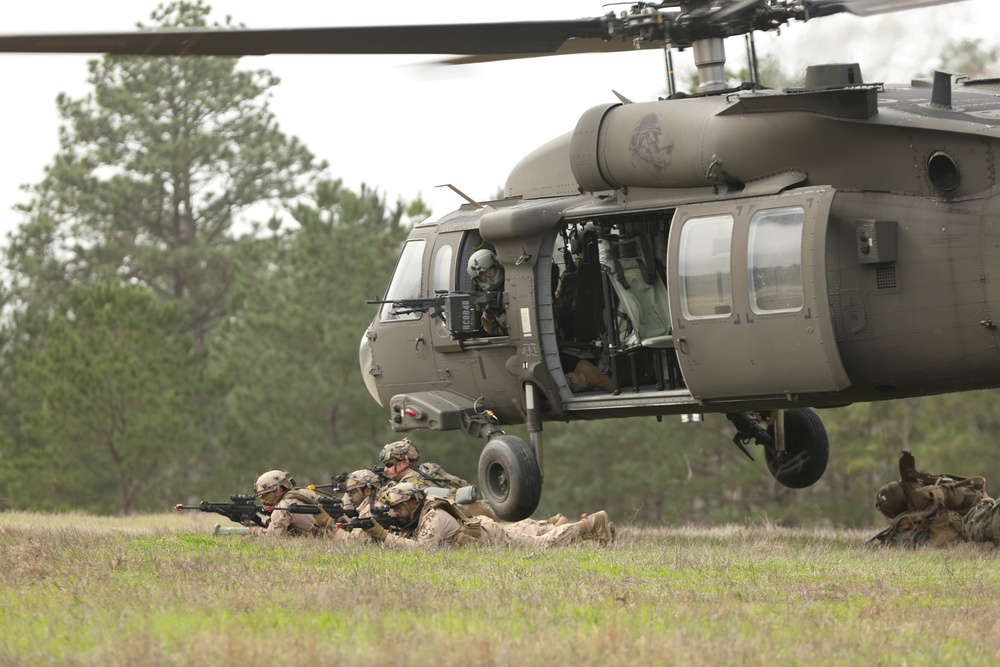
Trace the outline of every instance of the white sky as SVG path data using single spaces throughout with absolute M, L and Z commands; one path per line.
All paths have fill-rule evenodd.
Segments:
M 244 58 L 245 67 L 269 69 L 281 78 L 270 104 L 284 133 L 299 137 L 317 156 L 330 162 L 330 173 L 354 189 L 363 181 L 390 195 L 411 198 L 420 192 L 439 216 L 463 203 L 456 195 L 435 185 L 450 182 L 476 199 L 491 196 L 521 157 L 550 139 L 572 129 L 580 115 L 589 107 L 615 100 L 612 88 L 635 101 L 652 100 L 665 92 L 662 53 L 652 50 L 624 54 L 572 56 L 457 67 L 418 66 L 431 58 L 394 56 L 269 56 Z M 758 57 L 778 51 L 788 71 L 816 62 L 860 62 L 866 81 L 900 81 L 932 68 L 944 42 L 961 37 L 982 37 L 989 46 L 1000 44 L 1000 0 L 969 0 L 961 3 L 864 19 L 840 15 L 787 28 L 779 34 L 757 35 Z M 28 199 L 18 186 L 38 182 L 58 149 L 55 98 L 61 91 L 80 98 L 88 92 L 86 62 L 94 56 L 0 54 L 0 74 L 5 98 L 0 111 L 0 244 L 21 219 L 10 207 Z M 209 0 L 218 21 L 228 14 L 251 28 L 567 19 L 601 15 L 610 9 L 589 0 L 509 0 L 489 3 L 478 0 L 425 0 L 410 3 L 308 2 L 297 0 Z M 147 23 L 159 0 L 36 0 L 0 4 L 0 34 L 131 30 L 138 20 Z M 730 68 L 744 67 L 742 39 L 727 42 Z M 674 58 L 680 72 L 693 70 L 688 51 Z

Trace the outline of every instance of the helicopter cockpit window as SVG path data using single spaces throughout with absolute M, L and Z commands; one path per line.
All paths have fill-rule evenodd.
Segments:
M 386 303 L 382 305 L 379 316 L 381 321 L 388 321 L 408 319 L 418 319 L 422 313 L 402 306 L 399 302 L 410 299 L 417 299 L 421 297 L 422 273 L 422 262 L 423 254 L 426 243 L 424 239 L 416 239 L 407 242 L 402 251 L 385 297 Z
M 448 292 L 451 288 L 451 276 L 453 249 L 451 245 L 442 245 L 436 252 L 432 270 L 432 291 L 436 294 L 442 292 Z
M 801 246 L 805 212 L 799 207 L 759 211 L 751 219 L 749 231 L 748 256 L 748 277 L 751 307 L 754 313 L 758 314 L 794 312 L 802 309 L 804 302 L 804 292 L 802 279 Z
M 689 219 L 682 229 L 679 254 L 680 300 L 684 316 L 688 319 L 722 318 L 731 315 L 733 308 L 731 273 L 731 250 L 733 226 L 733 217 L 728 214 Z

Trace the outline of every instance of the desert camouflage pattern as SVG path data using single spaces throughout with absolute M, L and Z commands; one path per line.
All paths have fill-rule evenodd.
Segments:
M 904 451 L 900 458 L 899 465 L 901 480 L 884 485 L 878 492 L 876 498 L 876 507 L 882 514 L 891 519 L 907 511 L 922 511 L 941 506 L 964 515 L 981 500 L 987 496 L 985 478 L 981 476 L 969 477 L 921 472 L 915 469 L 915 460 L 912 454 Z
M 300 535 L 320 535 L 327 532 L 327 528 L 331 522 L 331 518 L 324 510 L 317 514 L 294 514 L 280 509 L 294 505 L 313 505 L 319 507 L 319 495 L 314 491 L 303 488 L 296 488 L 285 493 L 272 512 L 270 521 L 267 527 L 251 526 L 248 533 L 255 536 Z
M 989 541 L 993 532 L 990 510 L 994 503 L 986 493 L 986 479 L 981 476 L 969 477 L 916 471 L 914 456 L 905 450 L 899 459 L 900 481 L 887 483 L 876 493 L 876 508 L 893 522 L 869 540 L 887 545 L 940 547 L 964 540 Z M 970 537 L 974 535 L 987 537 Z
M 336 541 L 353 543 L 371 543 L 375 540 L 363 530 L 358 529 L 350 530 L 339 529 L 334 524 L 332 533 L 333 537 Z M 371 496 L 367 496 L 356 508 L 359 517 L 365 518 L 371 516 Z
M 463 479 L 448 473 L 439 465 L 435 463 L 425 463 L 420 465 L 419 469 L 409 468 L 402 476 L 398 482 L 415 484 L 425 487 L 439 487 L 449 489 L 453 495 L 456 490 L 469 484 Z M 483 516 L 496 520 L 496 514 L 486 502 L 478 501 L 473 503 L 464 503 L 456 505 L 463 513 L 471 517 L 478 516 Z
M 524 520 L 514 523 L 501 523 L 484 516 L 465 518 L 448 499 L 433 498 L 426 500 L 417 528 L 405 533 L 387 535 L 385 545 L 399 548 L 416 549 L 473 546 L 505 546 L 512 547 L 545 548 L 565 546 L 598 537 L 589 530 L 586 520 L 567 522 L 558 515 L 549 521 Z
M 255 482 L 254 488 L 256 495 L 261 495 L 282 488 L 289 490 L 293 488 L 293 484 L 290 476 L 287 472 L 275 469 L 263 473 Z

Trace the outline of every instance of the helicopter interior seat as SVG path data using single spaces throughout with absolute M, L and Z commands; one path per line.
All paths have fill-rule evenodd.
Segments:
M 605 266 L 616 302 L 613 314 L 615 321 L 613 327 L 617 335 L 616 348 L 629 359 L 633 389 L 639 391 L 639 358 L 643 357 L 653 368 L 657 389 L 663 389 L 667 384 L 664 351 L 673 347 L 673 340 L 667 290 L 656 263 L 648 237 L 640 235 L 628 237 L 610 235 L 601 240 L 600 251 L 601 262 Z M 672 374 L 669 382 L 673 385 Z
M 603 279 L 599 255 L 597 233 L 590 229 L 584 234 L 580 251 L 580 260 L 576 266 L 572 298 L 572 311 L 569 318 L 570 322 L 571 340 L 580 345 L 590 347 L 601 338 L 604 306 Z

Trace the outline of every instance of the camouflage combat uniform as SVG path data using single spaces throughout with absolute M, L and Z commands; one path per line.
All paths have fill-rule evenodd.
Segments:
M 982 522 L 983 502 L 991 502 L 986 493 L 986 481 L 984 477 L 959 477 L 955 475 L 927 473 L 916 470 L 914 456 L 905 450 L 899 460 L 900 481 L 887 483 L 877 493 L 875 507 L 893 522 L 869 541 L 908 546 L 928 545 L 937 547 L 966 539 L 977 539 L 969 535 L 970 530 L 983 534 L 982 528 L 966 528 L 966 524 L 979 526 Z M 971 524 L 969 517 L 975 511 L 979 511 L 978 518 Z
M 415 528 L 399 534 L 390 533 L 385 538 L 385 545 L 402 548 L 429 548 L 459 546 L 506 546 L 540 548 L 564 546 L 591 538 L 609 541 L 614 532 L 599 534 L 586 520 L 558 525 L 544 521 L 526 520 L 506 525 L 483 516 L 471 518 L 463 515 L 449 499 L 431 497 L 424 501 L 419 520 Z M 606 519 L 604 512 L 604 527 L 612 526 Z
M 454 494 L 458 489 L 469 485 L 467 481 L 445 472 L 441 466 L 435 463 L 424 463 L 414 468 L 415 462 L 410 461 L 410 466 L 398 481 L 419 484 L 430 487 L 437 486 L 448 489 Z M 497 519 L 495 512 L 487 503 L 478 501 L 476 502 L 458 504 L 457 507 L 470 516 L 484 516 L 493 520 Z
M 1000 543 L 1000 500 L 995 500 L 987 497 L 982 500 L 965 515 L 962 526 L 963 533 L 966 539 L 976 542 L 991 542 Z
M 270 521 L 266 527 L 252 526 L 249 530 L 249 535 L 277 535 L 292 534 L 296 535 L 305 534 L 317 535 L 326 533 L 332 519 L 320 506 L 319 495 L 313 490 L 302 488 L 293 488 L 285 493 L 272 511 Z M 320 512 L 316 514 L 295 514 L 281 509 L 293 505 L 312 505 L 320 508 Z
M 369 543 L 373 541 L 371 537 L 362 530 L 358 529 L 346 530 L 338 528 L 334 524 L 333 529 L 333 536 L 335 540 L 339 541 L 363 543 Z M 364 499 L 356 508 L 359 518 L 366 518 L 371 516 L 371 496 Z

